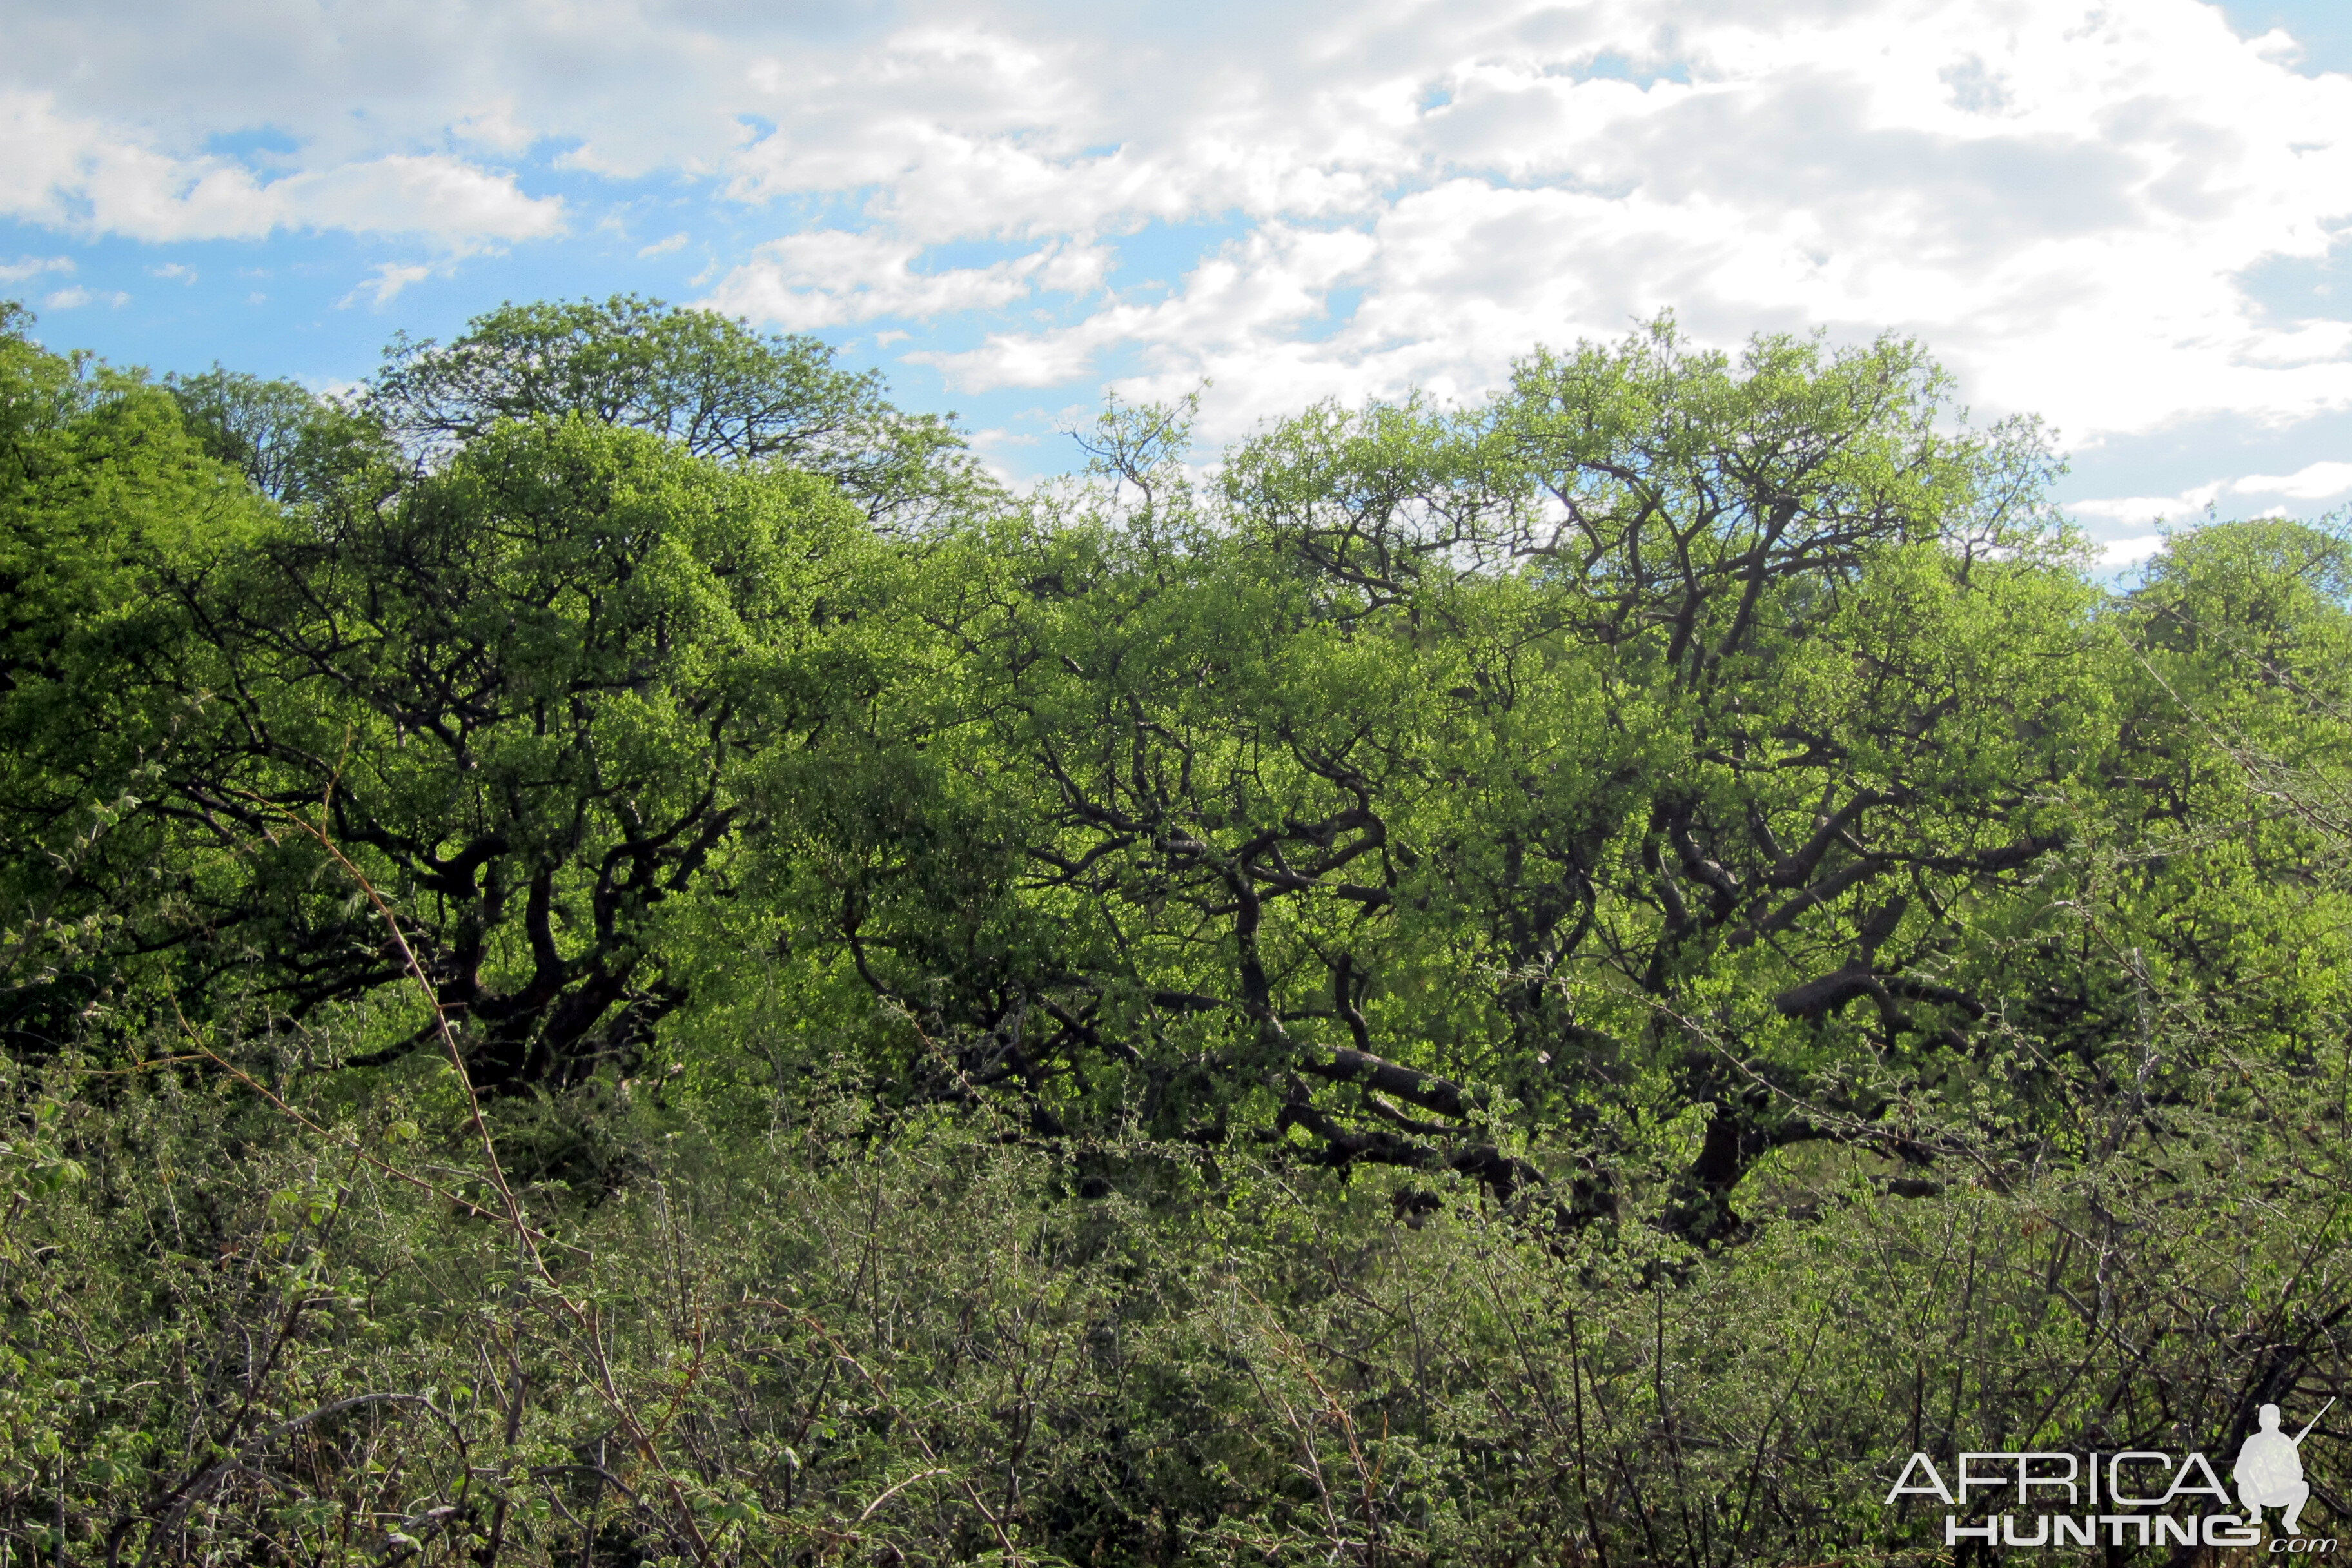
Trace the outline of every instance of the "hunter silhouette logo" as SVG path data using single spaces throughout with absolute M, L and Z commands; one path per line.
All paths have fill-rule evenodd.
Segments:
M 2289 1536 L 2300 1536 L 2299 1517 L 2311 1491 L 2303 1473 L 2299 1445 L 2336 1400 L 2332 1400 L 2292 1438 L 2280 1433 L 2281 1412 L 2275 1404 L 2264 1404 L 2258 1412 L 2259 1429 L 2247 1436 L 2231 1471 L 2249 1525 L 2260 1525 L 2263 1509 L 2275 1507 L 2284 1509 L 2280 1523 Z
M 2332 1400 L 2291 1436 L 2281 1429 L 2281 1411 L 2275 1404 L 2260 1406 L 2257 1429 L 2244 1439 L 2231 1472 L 2240 1513 L 2223 1512 L 2233 1501 L 2203 1452 L 2189 1452 L 2177 1463 L 2165 1452 L 1969 1451 L 1958 1454 L 1949 1487 L 1927 1453 L 1914 1452 L 1884 1501 L 1890 1508 L 1906 1497 L 1934 1498 L 1945 1505 L 1944 1544 L 1974 1541 L 2011 1548 L 2116 1546 L 2254 1546 L 2263 1542 L 2266 1510 L 2279 1514 L 2269 1553 L 2332 1554 L 2337 1542 L 2303 1536 L 2300 1517 L 2313 1492 L 2304 1470 L 2300 1446 L 2336 1401 Z M 2010 1510 L 1987 1513 L 1984 1507 L 2013 1490 Z M 1995 1497 L 1973 1502 L 1972 1494 L 1985 1491 Z M 2209 1500 L 2189 1514 L 2192 1499 Z

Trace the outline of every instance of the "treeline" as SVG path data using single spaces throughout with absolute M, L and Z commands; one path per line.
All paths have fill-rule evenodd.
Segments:
M 1071 479 L 1016 496 L 990 481 L 948 422 L 904 414 L 814 342 L 625 299 L 498 310 L 450 343 L 406 341 L 348 398 L 224 371 L 156 381 L 46 351 L 15 311 L 0 333 L 0 1020 L 8 1097 L 0 1528 L 54 1560 L 377 1561 L 1762 1562 L 1941 1544 L 1876 1500 L 1911 1450 L 2231 1447 L 2265 1400 L 2304 1409 L 2343 1389 L 2342 1145 L 2352 980 L 2352 547 L 2339 529 L 2263 520 L 2183 531 L 2129 593 L 2103 589 L 2045 493 L 2056 464 L 2034 424 L 1970 425 L 1916 345 L 1759 337 L 1738 357 L 1696 352 L 1664 321 L 1622 342 L 1530 354 L 1485 405 L 1317 406 L 1192 468 L 1183 407 L 1110 405 Z

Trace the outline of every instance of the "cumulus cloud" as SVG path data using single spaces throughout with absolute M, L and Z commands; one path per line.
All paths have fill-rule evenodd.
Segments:
M 2161 553 L 2169 542 L 2168 536 L 2162 534 L 2143 534 L 2106 541 L 2097 548 L 2100 567 L 2108 573 L 2119 572 L 2145 562 Z
M 2273 425 L 2352 408 L 2352 324 L 2309 301 L 2259 300 L 2249 279 L 2268 264 L 2326 262 L 2352 218 L 2352 78 L 2298 71 L 2285 34 L 2242 40 L 2201 0 L 1794 0 L 1739 7 L 1706 0 L 1398 0 L 1355 7 L 1265 3 L 1109 9 L 1063 0 L 901 0 L 891 6 L 756 7 L 708 0 L 423 0 L 394 14 L 352 0 L 190 7 L 133 0 L 120 26 L 26 16 L 0 70 L 0 212 L 70 230 L 165 239 L 306 227 L 425 235 L 448 252 L 563 232 L 568 214 L 509 166 L 533 149 L 582 174 L 680 180 L 751 242 L 720 262 L 709 302 L 789 329 L 964 321 L 957 347 L 916 342 L 909 355 L 966 389 L 1066 386 L 1117 370 L 1131 392 L 1177 391 L 1213 376 L 1212 436 L 1304 395 L 1484 392 L 1530 343 L 1613 334 L 1667 306 L 1700 338 L 1727 342 L 1756 328 L 1917 333 L 1953 363 L 1979 408 L 2042 410 L 2076 439 L 2158 429 L 2214 411 Z M 1155 291 L 1124 281 L 1126 250 L 1185 224 L 1232 232 Z M 2105 498 L 2077 509 L 2117 529 L 2203 507 L 2187 496 Z M 280 151 L 231 157 L 208 139 L 264 127 L 281 132 Z M 2335 479 L 2305 469 L 2258 492 L 2297 500 Z M 370 285 L 379 303 L 413 280 L 390 268 Z
M 2231 488 L 2242 493 L 2267 493 L 2304 500 L 2325 500 L 2352 492 L 2352 462 L 2320 460 L 2287 476 L 2253 475 L 2237 480 Z
M 1255 373 L 1244 394 L 1255 412 L 1324 392 L 1314 373 L 1265 353 L 1265 345 L 1285 342 L 1302 326 L 1326 314 L 1330 293 L 1360 272 L 1377 251 L 1373 237 L 1355 230 L 1323 231 L 1269 225 L 1222 248 L 1186 274 L 1181 289 L 1153 303 L 1115 302 L 1067 328 L 1044 333 L 992 335 L 978 349 L 954 353 L 918 353 L 908 359 L 939 366 L 954 384 L 975 391 L 1000 386 L 1051 386 L 1086 374 L 1098 352 L 1115 344 L 1140 346 L 1161 369 L 1145 390 L 1153 395 L 1183 391 L 1192 383 L 1229 368 Z
M 0 284 L 19 282 L 51 272 L 73 273 L 76 266 L 70 258 L 58 257 L 23 257 L 13 262 L 0 263 Z
M 887 316 L 923 318 L 1003 307 L 1041 289 L 1063 293 L 1084 292 L 1097 284 L 1104 268 L 1100 251 L 1082 244 L 1051 244 L 986 266 L 919 270 L 916 264 L 923 247 L 912 241 L 879 234 L 823 229 L 772 241 L 761 247 L 757 259 L 733 269 L 713 289 L 708 300 L 717 308 L 800 331 Z
M 2069 503 L 2066 510 L 2095 526 L 2103 524 L 2136 527 L 2186 519 L 2202 514 L 2216 505 L 2216 499 L 2226 486 L 2217 482 L 2168 496 L 2134 496 L 2084 499 Z
M 1143 391 L 1218 376 L 1229 421 L 1258 392 L 1484 389 L 1533 341 L 1612 334 L 1665 306 L 1718 342 L 1759 326 L 1917 332 L 1957 365 L 1980 405 L 2042 409 L 2077 437 L 2145 429 L 2209 409 L 2285 421 L 2352 405 L 2352 322 L 2270 313 L 2248 297 L 2247 269 L 2277 258 L 2326 258 L 2352 207 L 2352 80 L 2289 69 L 2281 35 L 2241 41 L 2214 8 L 2185 0 L 2113 7 L 2001 0 L 1864 0 L 1728 9 L 1695 4 L 1405 5 L 1341 14 L 1275 10 L 1260 26 L 1205 26 L 1195 48 L 992 15 L 908 25 L 828 75 L 755 59 L 745 79 L 777 125 L 723 158 L 738 199 L 857 195 L 870 226 L 832 244 L 830 299 L 858 292 L 887 311 L 923 247 L 978 237 L 1115 236 L 1149 223 L 1239 215 L 1257 229 L 1251 244 L 1205 258 L 1168 302 L 1108 296 L 1080 321 L 993 331 L 978 350 L 922 353 L 963 386 L 1041 385 L 1087 374 L 1113 343 L 1144 353 Z M 850 318 L 793 287 L 730 288 L 715 298 L 787 325 Z M 1282 237 L 1307 225 L 1360 237 L 1344 269 L 1316 283 Z M 1360 289 L 1337 331 L 1306 293 Z M 1023 296 L 975 288 L 966 310 Z
M 435 269 L 431 265 L 420 263 L 381 263 L 373 268 L 371 279 L 338 300 L 339 307 L 349 308 L 364 297 L 375 307 L 381 308 L 408 287 L 431 276 Z M 253 296 L 257 303 L 262 296 Z
M 2155 134 L 2135 142 L 2084 118 L 2083 107 L 2147 85 L 2032 80 L 2024 61 L 2068 54 L 2066 37 L 2019 38 L 2008 111 L 1997 125 L 1932 124 L 1948 111 L 1924 83 L 1927 38 L 1882 27 L 1857 38 L 1817 35 L 1801 53 L 1819 65 L 1776 59 L 1746 76 L 1658 99 L 1633 135 L 1650 178 L 1612 154 L 1591 172 L 1606 195 L 1557 188 L 1534 193 L 1460 180 L 1396 210 L 1398 279 L 1381 297 L 1419 315 L 1434 307 L 1477 333 L 1488 353 L 1545 318 L 1588 331 L 1673 303 L 1700 330 L 1727 337 L 1745 322 L 1916 330 L 1969 371 L 1972 392 L 1999 405 L 2041 407 L 2077 432 L 2141 428 L 2198 407 L 2218 405 L 2291 415 L 2337 405 L 2352 389 L 2340 364 L 2284 352 L 2294 336 L 2254 321 L 2231 275 L 2261 256 L 2320 244 L 2318 233 L 2255 233 L 2227 221 L 2280 193 L 2262 190 L 2196 224 L 2150 193 L 2179 173 Z M 1832 78 L 1826 68 L 1873 42 L 1892 56 Z M 2130 52 L 2146 39 L 2095 37 L 2073 52 Z M 2232 122 L 2238 104 L 2208 101 L 2203 131 Z M 1574 257 L 1555 270 L 1535 257 Z
M 425 234 L 452 243 L 541 237 L 563 231 L 562 199 L 525 195 L 511 174 L 481 169 L 446 155 L 390 155 L 287 176 L 265 188 L 279 205 L 279 222 L 322 228 Z
M 105 303 L 117 308 L 128 303 L 131 297 L 128 293 L 117 290 L 94 290 L 79 286 L 73 286 L 49 293 L 42 301 L 43 308 L 53 310 L 73 310 L 93 303 Z
M 0 90 L 0 139 L 11 147 L 11 158 L 0 162 L 0 214 L 64 229 L 157 241 L 262 237 L 283 227 L 423 234 L 457 247 L 552 235 L 564 227 L 561 198 L 529 196 L 511 174 L 479 168 L 446 153 L 392 153 L 274 174 L 215 154 L 174 154 L 129 129 L 61 112 L 49 94 Z
M 2285 500 L 2315 501 L 2352 494 L 2352 461 L 2324 460 L 2310 464 L 2290 475 L 2249 474 L 2231 479 L 2215 479 L 2172 495 L 2096 498 L 2069 502 L 2066 510 L 2095 523 L 2131 526 L 2217 515 L 2247 516 L 2278 514 L 2286 509 L 2280 499 L 2263 503 L 2242 502 L 2234 498 L 2280 498 Z

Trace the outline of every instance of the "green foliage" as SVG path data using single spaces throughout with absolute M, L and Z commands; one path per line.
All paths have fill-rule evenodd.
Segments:
M 646 433 L 573 419 L 501 423 L 439 469 L 405 482 L 390 497 L 343 493 L 239 559 L 226 580 L 184 580 L 176 587 L 205 624 L 210 744 L 175 782 L 226 836 L 268 843 L 247 872 L 189 889 L 207 926 L 271 955 L 278 995 L 298 1014 L 405 981 L 412 956 L 431 976 L 439 1003 L 480 1033 L 474 1070 L 484 1084 L 578 1082 L 608 1058 L 625 1069 L 652 1022 L 676 1003 L 656 933 L 667 906 L 729 869 L 738 841 L 761 820 L 746 786 L 777 750 L 806 743 L 832 711 L 871 684 L 871 653 L 851 624 L 872 590 L 873 542 L 831 487 L 803 473 L 717 466 Z M 374 908 L 323 868 L 324 848 L 285 824 L 308 813 L 403 915 L 408 953 L 388 949 Z M 432 1036 L 429 1020 L 375 1053 L 379 1060 Z
M 2345 1372 L 2343 1102 L 2268 1074 L 2258 1116 L 2188 1107 L 2099 1159 L 1921 1197 L 1886 1196 L 1861 1169 L 1789 1171 L 1759 1203 L 1782 1217 L 1735 1252 L 1702 1258 L 1652 1230 L 1564 1233 L 1480 1205 L 1466 1183 L 1429 1212 L 1371 1184 L 1143 1142 L 1098 1147 L 1083 1160 L 940 1127 L 877 1145 L 857 1101 L 801 1096 L 767 1136 L 717 1141 L 674 1110 L 643 1108 L 643 1178 L 592 1212 L 532 1191 L 543 1270 L 513 1233 L 412 1182 L 488 1189 L 461 1149 L 416 1133 L 448 1108 L 428 1096 L 310 1110 L 319 1134 L 257 1112 L 249 1097 L 164 1074 L 108 1105 L 31 1103 L 37 1145 L 73 1154 L 79 1176 L 0 1154 L 0 1278 L 9 1373 L 0 1397 L 0 1522 L 16 1548 L 187 1562 L 264 1551 L 333 1564 L 412 1551 L 420 1561 L 1152 1563 L 1929 1563 L 1941 1517 L 1880 1504 L 1909 1453 L 1977 1449 L 2227 1451 L 2263 1400 L 2311 1410 Z M 2342 1473 L 2342 1428 L 2324 1426 L 2305 1449 L 2310 1474 Z
M 2055 464 L 2031 422 L 1972 427 L 1917 345 L 1759 337 L 1737 357 L 1695 352 L 1665 320 L 1620 343 L 1533 353 L 1486 406 L 1316 406 L 1192 468 L 1186 405 L 1108 407 L 1081 474 L 1014 500 L 979 480 L 946 424 L 900 414 L 812 342 L 632 299 L 496 310 L 448 346 L 408 342 L 347 403 L 220 370 L 153 386 L 0 332 L 0 947 L 10 1125 L 0 1138 L 0 1530 L 64 1559 L 275 1551 L 303 1561 L 1686 1562 L 1900 1560 L 1917 1531 L 1875 1503 L 1910 1450 L 2225 1447 L 2264 1399 L 2339 1392 L 2345 1040 L 2352 1037 L 2352 551 L 2341 528 L 2258 520 L 2181 533 L 2133 593 L 2102 593 L 2042 493 Z
M 243 472 L 259 493 L 279 502 L 296 504 L 324 500 L 345 475 L 390 457 L 383 433 L 373 419 L 287 380 L 268 380 L 215 366 L 208 372 L 166 376 L 163 382 L 206 456 Z
M 1583 1208 L 1608 1213 L 1618 1168 L 1696 1132 L 1679 1225 L 1700 1237 L 1737 1227 L 1727 1196 L 1754 1159 L 1780 1143 L 1835 1136 L 1926 1163 L 1966 1146 L 1995 1089 L 1979 1068 L 2068 1003 L 2071 981 L 2040 972 L 2032 927 L 2101 806 L 2123 648 L 2035 496 L 2049 462 L 2031 427 L 1948 431 L 1940 376 L 1910 344 L 1829 354 L 1812 342 L 1761 339 L 1740 363 L 1687 353 L 1665 324 L 1622 345 L 1527 361 L 1509 395 L 1475 415 L 1404 407 L 1311 411 L 1230 455 L 1218 493 L 1198 494 L 1180 467 L 1181 410 L 1113 410 L 1091 442 L 1102 484 L 1040 498 L 1024 521 L 972 534 L 921 612 L 953 639 L 940 680 L 963 700 L 908 718 L 1017 838 L 1015 864 L 961 948 L 941 952 L 934 907 L 902 890 L 911 867 L 879 865 L 846 892 L 860 973 L 953 1060 L 960 1084 L 1014 1088 L 1040 1126 L 1143 1126 L 1158 1136 L 1223 1139 L 1269 1123 L 1310 1158 L 1475 1171 L 1507 1193 L 1531 1174 L 1515 1142 L 1541 1130 L 1580 1129 Z M 2125 1048 L 2121 1024 L 2079 1045 L 2086 1057 Z M 2030 1092 L 1998 1113 L 2033 1121 Z
M 741 464 L 784 463 L 821 474 L 860 500 L 877 520 L 919 522 L 983 496 L 990 487 L 964 458 L 950 418 L 907 414 L 886 402 L 878 373 L 850 374 L 832 367 L 833 350 L 812 337 L 764 335 L 713 313 L 623 295 L 606 301 L 507 305 L 470 321 L 466 334 L 446 345 L 400 338 L 363 404 L 390 431 L 432 453 L 455 449 L 489 433 L 500 420 L 580 418 L 659 434 L 695 456 Z
M 127 956 L 154 936 L 162 911 L 153 892 L 159 826 L 148 809 L 160 766 L 180 741 L 188 714 L 167 703 L 150 703 L 125 671 L 174 655 L 187 638 L 186 619 L 155 589 L 163 574 L 194 573 L 259 530 L 262 510 L 238 478 L 208 459 L 186 434 L 173 399 L 137 378 L 43 350 L 25 335 L 32 318 L 12 306 L 0 314 L 0 826 L 9 851 L 0 861 L 0 1033 L 12 1055 L 61 1047 L 113 992 Z

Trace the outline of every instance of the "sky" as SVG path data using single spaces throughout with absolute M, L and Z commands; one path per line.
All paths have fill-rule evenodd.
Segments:
M 2164 527 L 2215 515 L 2320 515 L 2352 503 L 2352 6 L 2342 0 L 1203 0 L 1125 6 L 996 0 L 118 0 L 107 6 L 0 0 L 0 289 L 36 309 L 41 341 L 163 371 L 223 364 L 334 389 L 366 376 L 394 333 L 446 338 L 499 301 L 640 292 L 821 337 L 915 408 L 958 412 L 987 461 L 1015 480 L 1071 467 L 1067 437 L 1105 396 L 1172 397 L 1208 383 L 1199 435 L 1210 447 L 1318 398 L 1483 398 L 1531 347 L 1618 337 L 1665 309 L 1700 342 L 1733 348 L 1751 332 L 1820 330 L 1839 343 L 1915 335 L 1948 366 L 1977 418 L 2031 411 L 2051 422 L 2072 464 L 2057 495 L 2119 569 L 2155 552 Z

